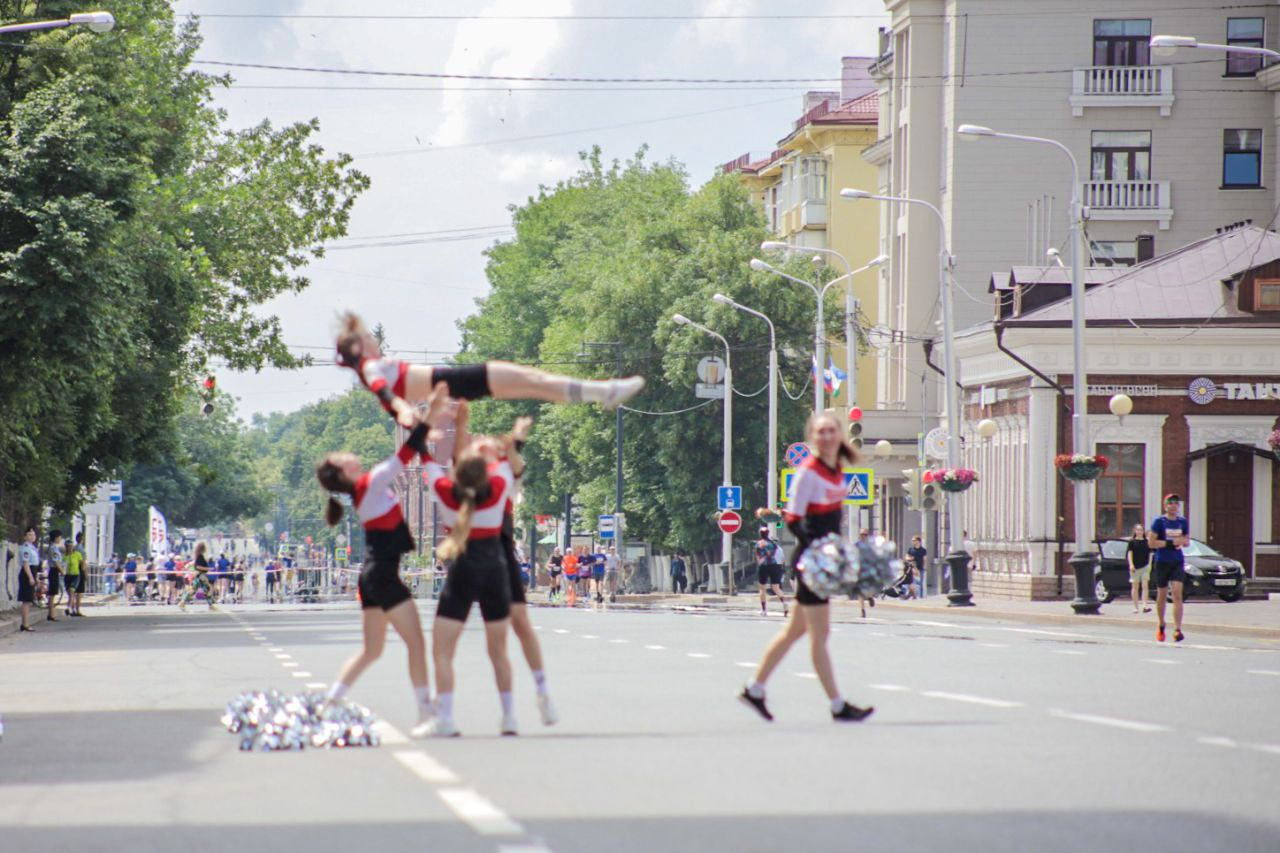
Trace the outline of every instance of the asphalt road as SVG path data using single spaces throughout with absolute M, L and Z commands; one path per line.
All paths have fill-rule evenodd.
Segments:
M 100 607 L 87 618 L 0 640 L 0 848 L 17 851 L 325 851 L 329 850 L 540 851 L 974 850 L 979 851 L 1280 851 L 1280 814 L 1274 794 L 1280 775 L 1280 643 L 1192 635 L 1181 646 L 1158 645 L 1147 631 L 1107 627 L 1055 628 L 956 616 L 934 621 L 896 612 L 838 624 L 831 643 L 841 685 L 849 700 L 879 709 L 867 724 L 833 725 L 803 648 L 797 646 L 768 687 L 776 722 L 767 725 L 732 698 L 781 620 L 740 613 L 534 610 L 562 723 L 546 729 L 537 721 L 530 678 L 513 640 L 521 737 L 498 738 L 498 708 L 477 617 L 460 647 L 456 717 L 465 737 L 444 741 L 408 741 L 414 708 L 398 640 L 352 691 L 389 725 L 381 748 L 245 754 L 217 720 L 225 702 L 244 690 L 327 684 L 360 640 L 355 607 L 244 607 L 220 613 Z

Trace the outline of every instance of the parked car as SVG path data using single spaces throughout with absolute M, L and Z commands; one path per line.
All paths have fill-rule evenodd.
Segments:
M 1184 596 L 1201 595 L 1217 595 L 1225 601 L 1237 601 L 1245 594 L 1246 582 L 1243 567 L 1239 562 L 1225 556 L 1199 540 L 1191 539 L 1183 549 L 1187 581 L 1184 585 Z M 1107 603 L 1114 598 L 1128 598 L 1131 594 L 1127 559 L 1127 540 L 1113 539 L 1100 542 L 1101 560 L 1096 576 L 1096 596 Z M 1153 582 L 1151 592 L 1154 598 L 1155 590 Z

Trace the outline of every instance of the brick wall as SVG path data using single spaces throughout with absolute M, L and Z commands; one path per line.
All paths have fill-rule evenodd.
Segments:
M 975 597 L 1008 600 L 1061 600 L 1073 598 L 1075 592 L 1074 577 L 1069 573 L 1060 578 L 1053 575 L 1035 575 L 1019 573 L 972 571 L 970 587 Z M 1061 581 L 1061 593 L 1059 593 L 1059 581 Z

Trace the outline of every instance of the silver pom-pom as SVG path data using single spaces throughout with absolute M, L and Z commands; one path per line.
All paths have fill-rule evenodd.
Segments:
M 859 553 L 848 545 L 838 534 L 832 533 L 811 542 L 798 561 L 801 582 L 815 595 L 826 600 L 857 581 Z
M 876 595 L 895 581 L 904 569 L 903 561 L 896 557 L 896 547 L 895 543 L 882 537 L 876 537 L 868 541 L 854 543 L 859 556 L 857 576 L 852 589 L 855 594 L 864 597 L 871 597 Z
M 330 748 L 379 745 L 379 738 L 373 727 L 376 719 L 367 708 L 346 700 L 330 701 L 321 692 L 288 695 L 273 691 L 243 693 L 228 703 L 220 720 L 229 732 L 240 736 L 239 748 L 244 751 L 300 750 L 306 748 Z

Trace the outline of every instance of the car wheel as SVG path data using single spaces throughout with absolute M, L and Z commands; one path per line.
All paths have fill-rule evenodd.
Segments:
M 1095 587 L 1095 595 L 1098 600 L 1104 603 L 1109 603 L 1114 596 L 1109 591 L 1100 577 L 1096 582 Z
M 1243 597 L 1243 593 L 1238 590 L 1230 593 L 1220 594 L 1221 599 L 1226 602 L 1233 602 L 1238 601 Z

